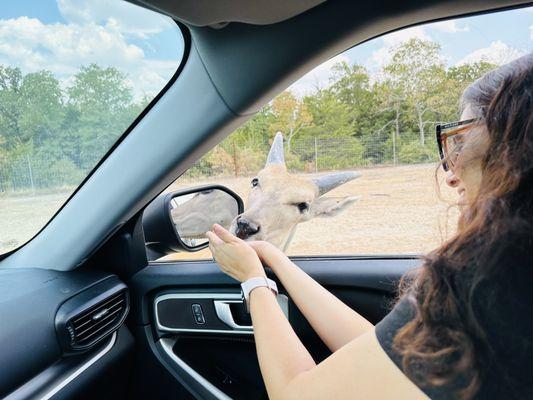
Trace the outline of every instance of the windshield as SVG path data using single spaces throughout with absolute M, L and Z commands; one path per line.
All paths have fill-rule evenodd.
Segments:
M 0 14 L 0 221 L 0 254 L 18 247 L 33 237 L 52 217 L 111 147 L 149 103 L 164 87 L 175 73 L 183 56 L 184 42 L 180 29 L 172 19 L 120 0 L 18 0 L 2 2 Z

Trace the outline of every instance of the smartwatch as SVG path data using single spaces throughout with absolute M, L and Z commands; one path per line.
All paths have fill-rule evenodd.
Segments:
M 247 313 L 250 313 L 250 309 L 249 302 L 250 293 L 256 288 L 261 287 L 268 287 L 276 296 L 278 293 L 277 284 L 272 280 L 266 277 L 255 277 L 246 281 L 241 284 L 242 292 L 242 299 L 245 304 Z

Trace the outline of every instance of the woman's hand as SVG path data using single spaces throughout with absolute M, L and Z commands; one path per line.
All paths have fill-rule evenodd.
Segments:
M 242 240 L 236 237 L 220 225 L 215 224 L 210 232 L 205 233 L 210 242 L 209 246 L 214 258 L 219 265 L 222 271 L 240 282 L 243 282 L 251 278 L 265 276 L 266 275 L 260 260 L 255 250 Z
M 290 262 L 287 256 L 278 248 L 272 244 L 268 242 L 264 241 L 251 241 L 246 243 L 253 248 L 256 252 L 260 259 L 263 263 L 271 268 L 276 265 L 281 264 L 285 260 Z

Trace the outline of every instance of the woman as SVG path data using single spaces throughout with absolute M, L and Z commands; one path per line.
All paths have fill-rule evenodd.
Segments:
M 250 292 L 249 300 L 259 363 L 270 399 L 468 399 L 518 399 L 533 398 L 533 302 L 529 293 L 533 290 L 533 53 L 488 73 L 472 85 L 463 93 L 461 122 L 437 127 L 437 136 L 447 184 L 457 189 L 462 209 L 457 234 L 424 258 L 420 272 L 411 280 L 392 312 L 375 326 L 346 306 L 307 275 L 271 244 L 263 242 L 245 243 L 219 226 L 208 233 L 212 253 L 223 271 L 241 282 L 265 276 L 261 261 L 272 269 L 300 310 L 333 354 L 317 366 L 297 337 L 280 309 L 270 288 L 261 285 Z

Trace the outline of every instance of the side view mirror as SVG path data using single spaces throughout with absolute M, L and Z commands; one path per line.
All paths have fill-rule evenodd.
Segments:
M 143 214 L 143 227 L 149 259 L 155 259 L 175 252 L 184 251 L 192 252 L 200 250 L 208 246 L 208 240 L 205 235 L 215 222 L 228 229 L 234 218 L 244 211 L 243 200 L 234 192 L 222 185 L 208 185 L 176 191 L 160 195 L 147 206 Z

